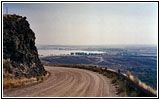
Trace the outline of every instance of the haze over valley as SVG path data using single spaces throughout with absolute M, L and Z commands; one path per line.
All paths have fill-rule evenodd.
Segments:
M 121 45 L 114 46 L 116 45 L 110 46 L 73 46 L 53 45 L 39 45 L 38 48 L 39 55 L 42 62 L 44 62 L 54 64 L 78 64 L 91 65 L 95 65 L 101 67 L 106 67 L 117 70 L 120 69 L 122 73 L 126 73 L 129 71 L 136 77 L 140 79 L 142 81 L 156 89 L 157 87 L 157 50 L 156 45 L 150 46 L 152 45 L 123 45 L 119 46 Z
M 24 3 L 20 2 L 7 2 L 3 3 L 3 76 L 3 96 L 8 97 L 85 97 L 157 97 L 157 88 L 158 62 L 158 57 L 159 53 L 158 50 L 158 2 L 127 2 L 69 2 L 33 2 L 35 3 L 27 2 Z

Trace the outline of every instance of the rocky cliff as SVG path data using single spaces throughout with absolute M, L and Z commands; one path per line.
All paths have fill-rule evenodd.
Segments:
M 4 69 L 8 72 L 12 74 L 12 77 L 27 77 L 27 78 L 40 76 L 46 74 L 46 72 L 38 57 L 38 54 L 37 49 L 35 45 L 35 36 L 34 32 L 30 29 L 30 26 L 26 19 L 26 17 L 24 17 L 16 15 L 3 15 L 3 59 L 9 59 L 9 66 L 3 66 Z

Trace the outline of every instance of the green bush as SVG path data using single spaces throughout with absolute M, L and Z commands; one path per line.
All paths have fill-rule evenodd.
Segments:
M 112 84 L 117 83 L 118 79 L 119 78 L 115 77 L 112 79 Z
M 119 82 L 119 85 L 118 92 L 122 93 L 120 92 L 126 92 L 127 88 L 126 83 L 122 82 Z

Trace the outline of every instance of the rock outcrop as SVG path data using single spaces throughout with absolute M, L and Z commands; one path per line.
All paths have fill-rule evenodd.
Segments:
M 26 19 L 26 17 L 24 17 L 16 15 L 3 15 L 3 59 L 9 59 L 10 66 L 3 66 L 4 69 L 10 73 L 15 77 L 27 77 L 27 78 L 40 76 L 46 74 L 46 72 L 38 57 L 38 54 L 37 49 L 35 45 L 35 36 L 34 32 L 30 29 L 30 26 Z

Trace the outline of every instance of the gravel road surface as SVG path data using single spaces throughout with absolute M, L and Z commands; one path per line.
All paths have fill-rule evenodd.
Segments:
M 6 90 L 3 92 L 3 96 L 6 97 L 116 97 L 116 91 L 115 87 L 111 84 L 111 80 L 98 73 L 86 70 L 73 68 L 55 67 L 44 66 L 46 67 L 45 68 L 50 74 L 49 78 L 40 83 L 33 85 L 21 88 L 12 89 L 10 90 Z

